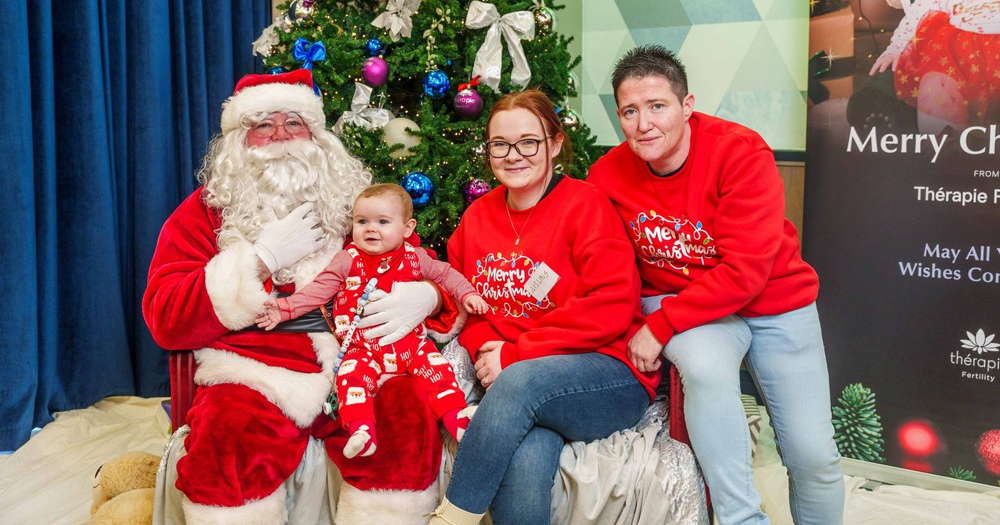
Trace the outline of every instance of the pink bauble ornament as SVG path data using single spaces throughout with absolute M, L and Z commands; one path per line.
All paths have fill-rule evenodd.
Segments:
M 986 469 L 995 475 L 1000 476 L 1000 430 L 994 429 L 983 433 L 978 440 L 976 446 L 980 461 Z
M 477 92 L 471 89 L 465 89 L 458 92 L 455 97 L 453 103 L 456 114 L 463 118 L 475 118 L 480 114 L 483 108 L 483 99 Z
M 464 199 L 467 205 L 471 205 L 474 201 L 483 196 L 491 191 L 491 187 L 485 180 L 479 179 L 473 179 L 466 184 L 463 189 Z
M 389 68 L 387 62 L 383 59 L 377 56 L 368 58 L 364 63 L 361 73 L 365 83 L 373 87 L 377 87 L 383 84 L 387 81 L 389 74 Z

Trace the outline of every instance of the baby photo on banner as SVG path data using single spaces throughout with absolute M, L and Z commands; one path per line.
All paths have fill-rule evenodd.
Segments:
M 1000 329 L 1000 35 L 1000 2 L 983 0 L 815 0 L 810 2 L 809 62 L 803 256 L 819 272 L 821 287 L 818 301 L 829 363 L 836 439 L 842 456 L 996 486 L 1000 473 Z

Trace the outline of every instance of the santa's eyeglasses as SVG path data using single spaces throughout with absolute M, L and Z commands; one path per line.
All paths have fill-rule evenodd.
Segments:
M 276 118 L 270 116 L 256 123 L 249 123 L 248 127 L 250 133 L 260 138 L 269 138 L 276 134 L 279 127 L 284 128 L 285 132 L 290 135 L 299 135 L 308 132 L 308 127 L 302 118 L 294 113 L 287 113 L 284 121 L 278 122 Z M 276 114 L 276 116 L 281 116 L 281 114 Z

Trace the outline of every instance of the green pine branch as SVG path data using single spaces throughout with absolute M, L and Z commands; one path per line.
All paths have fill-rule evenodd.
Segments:
M 882 426 L 875 407 L 875 396 L 873 392 L 859 383 L 846 386 L 838 400 L 839 406 L 832 407 L 834 432 L 834 439 L 842 456 L 870 462 L 885 463 L 885 459 L 882 455 L 884 448 L 884 440 L 882 436 Z
M 972 470 L 966 469 L 960 466 L 955 467 L 950 467 L 949 472 L 949 476 L 956 479 L 967 481 L 976 481 L 977 478 Z

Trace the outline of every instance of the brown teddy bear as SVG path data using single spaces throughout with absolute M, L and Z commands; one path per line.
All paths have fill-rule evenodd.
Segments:
M 128 452 L 105 463 L 95 472 L 90 525 L 152 525 L 154 490 L 160 457 L 142 452 Z

